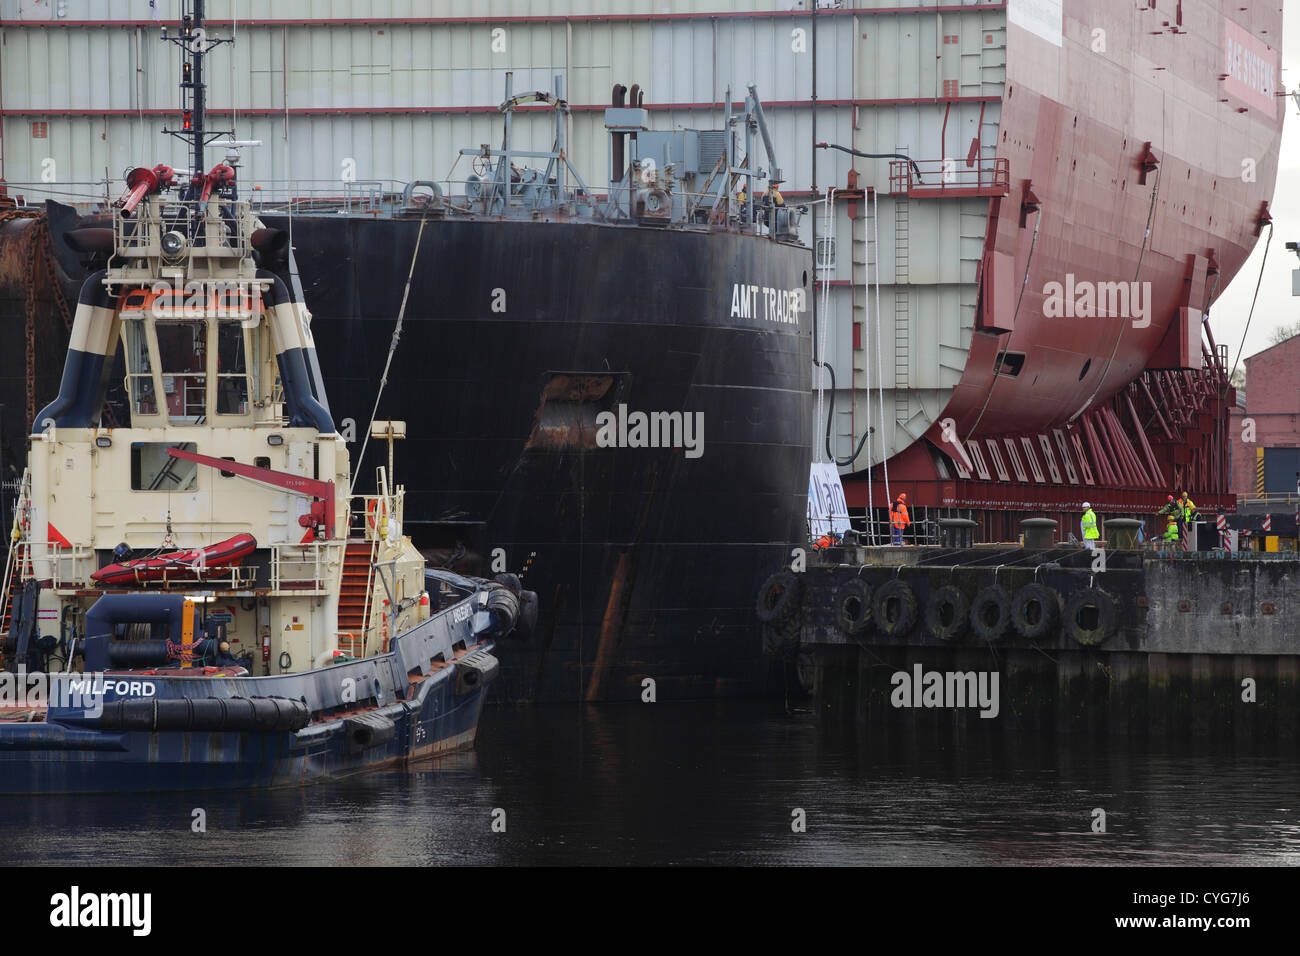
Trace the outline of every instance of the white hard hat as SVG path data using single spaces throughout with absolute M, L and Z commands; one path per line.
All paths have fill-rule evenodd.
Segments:
M 1085 501 L 1084 503 L 1083 501 L 1083 506 L 1086 510 L 1087 509 L 1091 508 L 1091 504 L 1089 502 Z

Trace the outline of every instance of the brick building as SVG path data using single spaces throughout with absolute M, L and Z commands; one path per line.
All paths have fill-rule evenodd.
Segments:
M 1265 495 L 1270 510 L 1287 510 L 1294 501 L 1300 464 L 1300 334 L 1245 359 L 1246 385 L 1233 412 L 1234 440 L 1231 444 L 1232 491 L 1237 495 L 1239 509 L 1264 508 L 1259 496 Z M 1247 419 L 1254 424 L 1254 442 L 1242 441 L 1249 436 Z

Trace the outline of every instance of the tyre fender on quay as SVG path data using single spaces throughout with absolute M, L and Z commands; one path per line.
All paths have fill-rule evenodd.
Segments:
M 759 621 L 766 624 L 797 612 L 802 593 L 802 581 L 793 571 L 778 571 L 769 576 L 760 589 L 756 604 L 756 614 Z
M 1036 640 L 1050 636 L 1055 632 L 1060 616 L 1060 599 L 1054 588 L 1038 583 L 1030 583 L 1017 590 L 1011 603 L 1011 623 L 1016 632 L 1025 639 Z
M 1065 633 L 1083 646 L 1094 646 L 1102 644 L 1114 634 L 1117 621 L 1117 610 L 1114 598 L 1099 588 L 1089 587 L 1073 593 L 1066 603 L 1063 618 Z M 1085 627 L 1079 620 L 1080 614 L 1090 607 L 1095 608 L 1096 624 L 1092 627 Z
M 944 585 L 931 593 L 927 601 L 924 615 L 926 628 L 932 636 L 945 641 L 951 641 L 959 639 L 967 633 L 970 625 L 970 602 L 962 591 L 954 585 Z M 944 623 L 944 618 L 948 618 L 948 623 Z
M 893 579 L 876 588 L 872 608 L 876 628 L 882 635 L 890 637 L 906 635 L 916 625 L 918 614 L 918 607 L 915 595 L 911 587 L 903 581 Z
M 872 590 L 869 584 L 858 577 L 854 577 L 837 588 L 835 599 L 836 621 L 841 631 L 850 636 L 861 633 L 869 629 L 872 623 Z
M 991 585 L 980 589 L 972 603 L 969 617 L 972 631 L 977 637 L 986 642 L 994 642 L 1000 640 L 1006 633 L 1010 625 L 1011 601 L 1004 588 L 997 585 Z

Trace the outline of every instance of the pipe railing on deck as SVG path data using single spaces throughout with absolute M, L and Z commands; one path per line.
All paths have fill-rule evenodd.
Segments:
M 271 548 L 271 591 L 291 591 L 310 594 L 325 594 L 329 592 L 342 558 L 343 541 L 326 540 L 295 544 L 274 544 Z

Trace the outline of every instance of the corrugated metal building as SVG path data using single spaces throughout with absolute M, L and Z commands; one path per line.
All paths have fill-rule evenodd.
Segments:
M 980 199 L 898 208 L 889 194 L 889 162 L 813 149 L 814 138 L 869 152 L 905 152 L 919 159 L 991 157 L 997 137 L 998 103 L 1005 75 L 1005 3 L 922 3 L 879 0 L 859 8 L 813 0 L 399 0 L 284 0 L 273 7 L 210 0 L 207 11 L 210 35 L 237 39 L 209 56 L 209 125 L 264 144 L 244 152 L 242 180 L 262 184 L 265 196 L 341 193 L 416 179 L 463 179 L 469 170 L 457 149 L 500 140 L 499 104 L 507 70 L 513 71 L 515 90 L 548 89 L 562 75 L 573 113 L 569 152 L 585 183 L 601 186 L 609 176 L 603 113 L 614 83 L 641 84 L 654 127 L 720 128 L 727 87 L 738 105 L 749 83 L 757 84 L 784 170 L 786 196 L 804 203 L 833 186 L 840 191 L 828 230 L 821 207 L 804 221 L 805 238 L 816 250 L 826 296 L 824 357 L 839 376 L 831 445 L 837 458 L 851 455 L 869 411 L 880 436 L 855 464 L 857 469 L 912 441 L 942 408 L 964 361 L 943 361 L 946 348 L 963 356 L 970 342 L 987 203 Z M 180 3 L 158 0 L 158 21 L 147 0 L 0 0 L 0 178 L 31 201 L 58 194 L 117 195 L 125 168 L 162 161 L 185 167 L 183 146 L 159 130 L 179 123 L 179 52 L 159 39 L 163 24 L 175 31 Z M 550 148 L 550 115 L 519 113 L 514 136 L 523 147 Z M 879 251 L 880 317 L 865 284 Z M 906 241 L 910 227 L 945 239 L 923 249 Z M 863 395 L 884 384 L 884 416 Z

